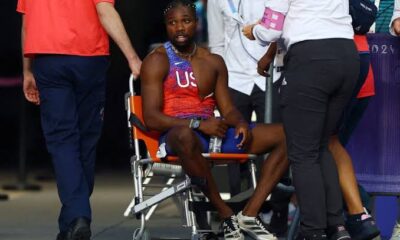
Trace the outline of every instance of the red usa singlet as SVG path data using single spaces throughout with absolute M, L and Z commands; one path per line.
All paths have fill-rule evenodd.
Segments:
M 198 117 L 204 119 L 206 119 L 214 115 L 214 110 L 216 102 L 212 93 L 203 99 L 200 98 L 196 79 L 193 73 L 192 67 L 190 62 L 178 56 L 174 51 L 171 42 L 167 42 L 163 45 L 166 50 L 169 61 L 169 73 L 163 83 L 164 92 L 163 93 L 163 103 L 164 101 L 163 110 L 164 114 L 174 117 L 181 118 L 193 118 Z

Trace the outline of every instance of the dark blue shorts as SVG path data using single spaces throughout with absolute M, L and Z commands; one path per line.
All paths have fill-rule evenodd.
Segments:
M 235 146 L 240 143 L 242 139 L 242 135 L 235 139 L 235 128 L 231 127 L 227 130 L 225 138 L 223 138 L 222 143 L 221 149 L 222 153 L 243 153 L 247 152 L 243 149 L 240 149 Z M 161 155 L 158 157 L 165 157 L 165 154 L 161 154 L 164 152 L 168 155 L 176 155 L 172 149 L 170 149 L 166 142 L 167 135 L 169 131 L 165 131 L 167 132 L 162 133 L 159 139 L 159 151 Z M 197 130 L 195 130 L 195 132 L 199 139 L 202 145 L 202 152 L 204 153 L 208 153 L 209 144 L 210 138 L 211 137 Z M 252 123 L 248 125 L 250 129 L 254 128 L 256 124 Z

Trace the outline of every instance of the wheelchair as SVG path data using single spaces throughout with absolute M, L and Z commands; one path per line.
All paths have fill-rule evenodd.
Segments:
M 208 229 L 202 229 L 198 227 L 193 209 L 197 209 L 201 211 L 211 211 L 214 209 L 204 196 L 198 191 L 190 178 L 184 173 L 182 168 L 179 164 L 179 159 L 175 156 L 160 157 L 157 153 L 158 149 L 158 140 L 160 133 L 153 131 L 149 131 L 143 123 L 142 108 L 142 101 L 141 96 L 137 96 L 134 87 L 134 80 L 132 75 L 129 80 L 129 91 L 125 96 L 125 107 L 127 112 L 128 126 L 130 137 L 130 145 L 134 153 L 130 160 L 134 186 L 134 196 L 124 213 L 124 217 L 136 217 L 140 222 L 140 226 L 133 232 L 133 240 L 146 240 L 151 239 L 149 229 L 145 226 L 159 204 L 163 201 L 170 198 L 179 198 L 182 211 L 183 227 L 189 228 L 191 233 L 190 239 L 195 240 L 204 239 L 205 234 L 212 231 Z M 227 204 L 233 209 L 242 209 L 256 186 L 256 167 L 255 160 L 258 155 L 250 154 L 224 153 L 202 153 L 203 157 L 207 159 L 211 165 L 218 165 L 232 163 L 248 163 L 251 181 L 253 188 L 239 194 L 227 201 Z M 161 176 L 165 180 L 163 184 L 158 183 L 154 184 L 151 183 L 156 176 Z M 157 193 L 153 191 L 148 197 L 145 192 L 152 187 L 160 189 Z M 286 191 L 293 191 L 293 188 L 280 184 L 279 187 Z M 289 232 L 293 229 L 290 227 Z

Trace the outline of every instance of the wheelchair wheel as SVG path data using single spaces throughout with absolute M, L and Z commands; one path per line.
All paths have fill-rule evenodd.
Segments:
M 138 228 L 134 231 L 133 236 L 133 240 L 151 240 L 150 234 L 148 230 L 146 229 L 145 228 L 141 236 L 138 236 L 139 232 L 140 232 L 140 228 Z

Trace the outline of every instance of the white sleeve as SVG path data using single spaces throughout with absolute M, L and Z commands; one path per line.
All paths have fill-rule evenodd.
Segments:
M 223 18 L 222 11 L 219 4 L 220 0 L 208 0 L 207 5 L 207 13 L 208 33 L 209 47 L 211 52 L 223 56 L 224 52 L 224 46 L 225 42 L 224 35 L 224 23 Z
M 263 26 L 259 24 L 258 24 L 253 27 L 253 35 L 258 44 L 259 44 L 262 46 L 266 46 L 270 44 L 271 42 L 275 42 L 281 37 L 282 33 L 282 31 L 272 30 L 274 29 L 268 29 Z
M 395 0 L 394 9 L 391 21 L 390 20 L 389 29 L 390 33 L 394 36 L 397 36 L 394 31 L 392 24 L 395 19 L 400 18 L 400 0 Z
M 267 45 L 271 42 L 275 42 L 281 37 L 282 33 L 283 24 L 287 13 L 289 9 L 289 0 L 267 0 L 265 3 L 265 8 L 264 15 L 260 23 L 253 27 L 253 35 L 258 43 L 263 46 Z

